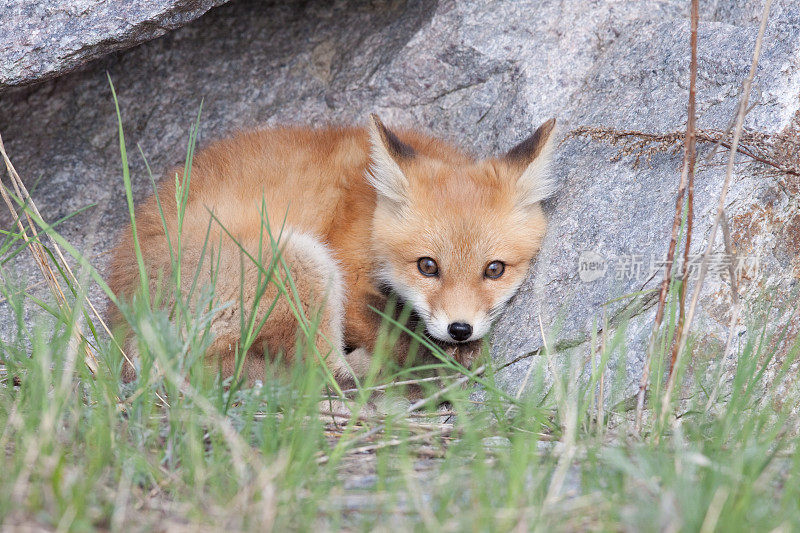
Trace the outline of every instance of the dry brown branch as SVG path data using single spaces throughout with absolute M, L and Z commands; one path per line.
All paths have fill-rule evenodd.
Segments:
M 635 421 L 634 429 L 637 433 L 641 431 L 641 425 L 645 394 L 648 385 L 650 369 L 664 313 L 668 291 L 670 284 L 675 252 L 684 203 L 684 196 L 686 192 L 687 183 L 693 180 L 696 155 L 695 144 L 696 126 L 695 100 L 696 96 L 697 54 L 698 0 L 692 0 L 690 45 L 691 53 L 689 95 L 687 129 L 684 138 L 684 154 L 683 165 L 677 195 L 670 241 L 668 249 L 664 277 L 661 284 L 658 305 L 648 345 L 645 362 L 640 380 L 637 398 Z M 688 234 L 684 251 L 684 274 L 688 261 L 688 248 L 690 241 Z M 682 288 L 681 295 L 683 304 L 684 292 Z M 681 318 L 683 317 L 683 306 L 681 306 Z M 679 327 L 683 327 L 681 321 Z
M 634 157 L 634 168 L 644 164 L 649 164 L 653 156 L 660 153 L 668 153 L 677 154 L 685 144 L 685 132 L 679 131 L 664 133 L 650 133 L 637 130 L 621 130 L 605 127 L 581 126 L 567 133 L 567 138 L 585 138 L 600 142 L 606 142 L 620 149 L 610 160 L 617 161 L 625 157 Z M 776 134 L 742 131 L 736 151 L 757 162 L 764 164 L 777 173 L 800 177 L 800 138 L 786 133 Z M 729 130 L 705 129 L 696 129 L 695 134 L 695 142 L 718 145 L 730 150 L 732 145 Z
M 678 341 L 678 358 L 680 359 L 684 354 L 688 340 L 688 334 L 697 306 L 708 269 L 709 259 L 713 250 L 717 231 L 720 226 L 725 215 L 724 207 L 732 176 L 737 151 L 742 134 L 744 120 L 748 106 L 748 102 L 752 84 L 760 56 L 766 25 L 772 0 L 766 0 L 754 49 L 750 70 L 748 76 L 743 82 L 742 91 L 737 113 L 736 124 L 730 146 L 725 178 L 718 202 L 716 217 L 709 236 L 707 246 L 700 267 L 698 278 L 689 308 L 686 315 L 686 325 Z M 669 377 L 661 410 L 660 418 L 662 425 L 670 409 L 671 396 L 675 386 L 676 373 L 672 373 Z
M 19 296 L 26 295 L 31 291 L 44 285 L 47 283 L 45 280 L 41 280 L 34 283 L 29 284 L 25 287 L 17 291 L 10 293 L 10 297 L 15 298 Z M 0 306 L 9 299 L 6 297 L 0 297 Z
M 679 315 L 676 333 L 676 337 L 680 338 L 684 326 L 687 279 L 693 224 L 694 179 L 696 160 L 696 92 L 697 64 L 697 39 L 699 16 L 699 0 L 692 0 L 691 9 L 691 48 L 690 81 L 688 111 L 687 134 L 685 139 L 684 162 L 684 167 L 687 173 L 687 194 L 686 207 L 687 213 L 683 259 L 680 276 L 683 280 L 680 287 L 679 304 Z M 677 355 L 677 343 L 673 343 L 673 347 L 670 359 L 669 375 L 673 373 Z M 679 224 L 679 212 L 674 222 Z M 671 257 L 667 264 L 671 264 Z

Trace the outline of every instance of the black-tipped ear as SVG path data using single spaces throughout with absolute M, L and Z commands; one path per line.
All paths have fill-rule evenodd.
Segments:
M 553 132 L 556 122 L 556 118 L 551 118 L 540 126 L 534 133 L 507 152 L 504 157 L 507 162 L 520 165 L 528 165 L 543 152 Z
M 380 197 L 397 204 L 405 203 L 408 193 L 408 181 L 398 163 L 413 158 L 416 154 L 412 147 L 403 142 L 381 122 L 377 115 L 371 114 L 369 132 L 371 148 L 371 161 L 367 178 L 377 192 Z
M 376 114 L 371 114 L 370 118 L 374 128 L 377 133 L 380 140 L 384 147 L 391 156 L 398 159 L 411 159 L 416 155 L 415 150 L 410 146 L 399 139 L 390 129 L 385 126 Z
M 533 134 L 510 150 L 502 159 L 506 162 L 513 171 L 518 172 L 517 187 L 517 203 L 522 206 L 531 206 L 545 199 L 553 194 L 556 188 L 555 180 L 549 177 L 548 169 L 552 156 L 554 141 L 555 118 L 551 118 L 540 126 Z

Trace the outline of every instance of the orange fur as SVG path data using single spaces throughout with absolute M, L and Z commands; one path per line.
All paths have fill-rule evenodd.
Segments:
M 221 225 L 252 255 L 258 255 L 262 200 L 274 234 L 285 223 L 290 232 L 283 252 L 307 314 L 321 313 L 317 346 L 338 379 L 348 380 L 348 364 L 341 356 L 348 351 L 361 357 L 374 349 L 381 319 L 370 307 L 385 308 L 387 286 L 411 303 L 437 342 L 447 342 L 440 325 L 454 321 L 475 322 L 477 334 L 484 335 L 493 317 L 522 281 L 545 233 L 545 218 L 538 204 L 546 177 L 533 166 L 545 164 L 551 142 L 552 120 L 505 156 L 479 161 L 439 140 L 409 129 L 395 135 L 374 118 L 370 128 L 282 128 L 247 132 L 215 143 L 195 155 L 182 235 L 183 276 L 182 291 L 188 291 L 209 226 L 210 211 L 220 221 L 211 223 L 208 244 L 220 258 L 216 288 L 217 300 L 234 302 L 214 318 L 212 354 L 221 357 L 223 373 L 233 372 L 233 351 L 239 340 L 240 287 L 243 264 L 245 293 L 257 284 L 258 268 L 242 256 Z M 298 326 L 289 306 L 283 298 L 272 311 L 245 363 L 249 379 L 263 379 L 263 355 L 294 352 Z M 169 248 L 154 196 L 138 207 L 135 219 L 152 293 L 170 271 Z M 130 299 L 139 285 L 131 231 L 129 227 L 114 250 L 108 283 L 117 295 Z M 168 176 L 158 186 L 169 234 L 178 234 L 174 176 Z M 434 257 L 442 272 L 435 278 L 422 276 L 416 267 L 419 257 Z M 496 259 L 505 262 L 505 272 L 498 280 L 484 277 L 485 266 Z M 261 303 L 260 313 L 265 313 L 277 291 L 271 286 Z M 364 372 L 369 362 L 352 357 L 349 362 L 358 375 Z M 199 284 L 211 283 L 210 266 L 202 268 Z M 271 258 L 265 251 L 259 260 L 268 264 Z M 474 350 L 463 350 L 465 364 Z M 345 294 L 331 297 L 331 283 L 336 290 Z M 118 310 L 113 318 L 116 323 L 124 322 Z M 133 378 L 133 369 L 126 367 L 125 378 Z M 405 342 L 396 353 L 402 361 Z M 255 295 L 245 294 L 245 306 Z

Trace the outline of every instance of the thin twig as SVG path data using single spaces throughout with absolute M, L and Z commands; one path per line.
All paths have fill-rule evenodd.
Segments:
M 359 415 L 356 416 L 348 413 L 320 409 L 319 412 L 321 416 L 327 417 L 332 415 L 339 419 L 355 419 L 361 422 L 366 422 L 383 421 L 387 416 L 378 416 L 374 417 Z M 453 416 L 457 415 L 459 412 L 452 410 L 448 410 L 429 413 L 413 413 L 407 414 L 408 417 L 413 418 L 433 418 Z M 260 413 L 256 413 L 257 416 L 263 417 L 264 415 Z
M 697 40 L 699 16 L 699 0 L 692 0 L 691 7 L 691 57 L 687 133 L 685 139 L 685 151 L 684 164 L 688 173 L 688 191 L 686 205 L 687 215 L 685 233 L 685 242 L 683 250 L 683 261 L 681 267 L 681 274 L 682 282 L 680 286 L 679 303 L 679 315 L 676 333 L 676 338 L 680 338 L 684 325 L 686 290 L 688 282 L 688 270 L 693 224 L 693 213 L 694 179 L 696 159 L 696 89 L 697 67 Z M 673 347 L 670 359 L 669 375 L 673 373 L 677 354 L 677 343 L 673 343 Z
M 518 388 L 515 395 L 515 400 L 520 400 L 521 396 L 529 381 L 531 375 L 534 368 L 534 362 L 530 361 L 527 369 L 523 379 Z M 508 407 L 505 413 L 506 418 L 510 414 L 514 407 L 514 403 L 508 406 Z
M 676 201 L 670 240 L 667 254 L 665 271 L 660 290 L 657 309 L 646 353 L 645 364 L 642 371 L 637 398 L 635 421 L 634 429 L 638 434 L 641 430 L 645 393 L 648 387 L 650 370 L 664 313 L 668 291 L 670 284 L 679 228 L 682 217 L 685 194 L 690 171 L 693 175 L 694 158 L 695 114 L 695 99 L 697 68 L 697 29 L 698 23 L 697 0 L 692 0 L 691 33 L 690 42 L 691 54 L 690 83 L 687 128 L 685 139 L 685 152 Z
M 728 327 L 728 332 L 722 358 L 720 365 L 724 364 L 732 350 L 735 327 L 738 322 L 740 311 L 740 301 L 738 293 L 738 283 L 736 277 L 736 271 L 733 262 L 734 254 L 733 256 L 731 238 L 727 220 L 723 217 L 721 226 L 723 231 L 726 253 L 731 259 L 729 265 L 729 273 L 731 286 L 732 306 L 731 315 Z M 721 371 L 719 380 L 709 396 L 706 406 L 706 411 L 708 411 L 716 400 L 721 384 L 724 373 Z
M 728 263 L 728 269 L 730 278 L 732 302 L 735 306 L 739 306 L 738 282 L 736 276 L 736 269 L 734 265 L 734 254 L 732 244 L 732 240 L 727 220 L 724 216 L 721 220 L 721 226 L 726 253 L 730 260 Z
M 722 368 L 731 352 L 733 344 L 733 340 L 735 335 L 735 326 L 738 321 L 740 310 L 739 302 L 738 301 L 734 303 L 731 313 L 731 316 L 728 327 L 728 333 L 724 350 L 723 355 L 720 361 L 720 373 L 719 378 L 714 388 L 708 398 L 705 408 L 706 413 L 710 410 L 716 399 L 722 386 L 722 382 L 724 377 L 724 368 Z

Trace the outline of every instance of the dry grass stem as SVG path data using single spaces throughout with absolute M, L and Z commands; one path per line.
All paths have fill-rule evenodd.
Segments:
M 696 97 L 697 59 L 697 39 L 699 19 L 699 0 L 692 0 L 691 7 L 691 45 L 690 78 L 687 130 L 685 141 L 684 160 L 684 168 L 687 173 L 686 217 L 685 236 L 685 242 L 683 248 L 683 260 L 680 274 L 682 281 L 680 286 L 679 305 L 679 314 L 676 337 L 679 338 L 684 327 L 686 291 L 687 287 L 687 272 L 691 247 L 693 224 L 694 179 L 696 164 Z M 677 356 L 677 343 L 673 343 L 673 347 L 670 359 L 669 374 L 673 373 Z M 668 264 L 672 265 L 670 257 Z
M 64 312 L 66 316 L 71 316 L 72 310 L 55 273 L 52 268 L 29 210 L 33 212 L 39 219 L 43 220 L 34 202 L 7 154 L 0 134 L 0 151 L 6 167 L 7 172 L 18 201 L 23 202 L 26 207 L 23 211 L 28 224 L 27 228 L 22 222 L 22 218 L 17 211 L 6 187 L 0 179 L 0 192 L 7 207 L 20 232 L 22 238 L 32 255 L 58 305 Z M 85 364 L 93 374 L 97 372 L 97 361 L 88 343 L 84 342 L 80 326 L 77 322 L 73 328 L 70 347 L 82 346 Z M 50 245 L 59 259 L 64 270 L 69 273 L 76 287 L 81 287 L 56 243 L 50 239 Z M 95 309 L 87 297 L 86 301 L 93 310 Z
M 576 442 L 578 422 L 578 412 L 576 402 L 574 386 L 576 374 L 575 361 L 573 360 L 569 382 L 572 386 L 565 390 L 562 382 L 557 374 L 551 353 L 548 347 L 540 314 L 538 318 L 540 331 L 548 364 L 553 375 L 556 401 L 559 406 L 559 410 L 565 418 L 564 427 L 564 435 L 562 441 L 564 448 L 558 460 L 545 497 L 543 509 L 559 500 L 566 477 L 576 453 Z
M 605 393 L 605 374 L 606 368 L 604 365 L 600 370 L 598 393 L 597 422 L 601 434 L 605 426 L 605 413 L 604 409 Z M 607 349 L 607 337 L 608 323 L 606 310 L 604 307 L 603 316 L 603 329 L 601 333 L 601 346 L 600 344 L 601 364 Z

